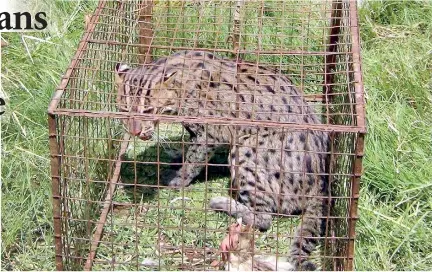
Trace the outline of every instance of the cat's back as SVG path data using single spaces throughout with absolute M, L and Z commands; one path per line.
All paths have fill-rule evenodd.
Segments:
M 255 63 L 223 58 L 211 52 L 190 50 L 177 52 L 169 56 L 155 60 L 151 73 L 161 76 L 175 72 L 179 73 L 178 79 L 181 83 L 183 88 L 188 91 L 185 95 L 197 97 L 196 91 L 200 92 L 199 96 L 208 109 L 212 115 L 220 115 L 213 110 L 219 108 L 222 115 L 257 121 L 270 121 L 292 123 L 320 123 L 313 109 L 305 100 L 302 92 L 297 89 L 291 80 L 274 67 L 268 67 Z

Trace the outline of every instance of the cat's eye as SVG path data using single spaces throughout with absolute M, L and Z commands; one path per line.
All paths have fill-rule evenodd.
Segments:
M 164 107 L 166 108 L 161 108 L 163 109 L 159 112 L 162 114 L 170 114 L 174 113 L 174 112 L 173 108 L 169 107 Z
M 144 113 L 148 114 L 153 113 L 153 109 L 155 108 L 152 107 L 147 107 L 149 108 L 145 108 L 143 111 L 143 113 Z

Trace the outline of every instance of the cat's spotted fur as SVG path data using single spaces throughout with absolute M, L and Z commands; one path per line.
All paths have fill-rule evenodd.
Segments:
M 221 145 L 231 144 L 230 157 L 232 186 L 237 189 L 233 199 L 223 196 L 212 198 L 210 204 L 211 209 L 223 211 L 263 231 L 271 226 L 272 214 L 302 214 L 302 224 L 298 227 L 290 253 L 290 260 L 296 269 L 309 270 L 316 268 L 307 258 L 317 245 L 322 229 L 327 207 L 324 200 L 327 193 L 326 160 L 328 144 L 328 138 L 325 133 L 318 131 L 279 129 L 256 126 L 241 126 L 185 124 L 185 128 L 190 134 L 192 142 L 184 158 L 185 163 L 168 185 L 177 187 L 189 185 L 202 169 L 202 165 L 214 152 Z M 169 114 L 198 117 L 221 117 L 263 121 L 304 124 L 320 124 L 319 120 L 300 92 L 296 89 L 288 78 L 274 70 L 250 63 L 239 63 L 218 57 L 211 53 L 200 51 L 182 51 L 168 57 L 159 59 L 152 63 L 133 69 L 119 63 L 116 67 L 116 81 L 118 88 L 118 105 L 122 110 L 142 113 Z M 144 140 L 151 137 L 156 124 L 150 121 L 129 121 L 128 126 L 130 132 Z

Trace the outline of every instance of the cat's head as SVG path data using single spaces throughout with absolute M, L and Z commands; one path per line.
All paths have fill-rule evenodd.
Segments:
M 132 69 L 128 65 L 118 63 L 115 67 L 115 83 L 117 90 L 117 106 L 119 111 L 132 113 L 145 114 L 173 114 L 177 112 L 178 96 L 178 84 L 175 80 L 178 72 L 163 73 L 163 69 L 157 69 L 152 75 L 152 69 L 143 67 Z M 129 118 L 124 121 L 130 134 L 138 137 L 143 140 L 147 140 L 152 138 L 157 122 L 146 120 L 144 116 L 139 117 L 135 116 L 134 118 Z

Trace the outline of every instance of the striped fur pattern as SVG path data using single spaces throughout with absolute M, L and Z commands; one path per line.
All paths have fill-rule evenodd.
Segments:
M 183 159 L 185 163 L 173 179 L 167 182 L 169 186 L 177 187 L 188 186 L 203 168 L 202 164 L 209 159 L 218 147 L 230 147 L 229 162 L 231 166 L 231 180 L 234 193 L 231 197 L 221 196 L 210 199 L 211 208 L 242 219 L 244 223 L 264 231 L 270 228 L 273 214 L 302 214 L 302 224 L 298 227 L 290 252 L 290 260 L 296 270 L 312 270 L 317 267 L 307 259 L 318 243 L 318 238 L 322 233 L 328 206 L 323 200 L 327 193 L 326 160 L 328 149 L 328 135 L 319 131 L 283 130 L 261 126 L 241 126 L 205 125 L 196 123 L 183 125 L 190 135 L 191 143 Z M 312 107 L 307 104 L 301 92 L 296 89 L 288 78 L 274 70 L 252 63 L 237 62 L 221 58 L 209 52 L 197 51 L 182 51 L 133 69 L 123 64 L 116 65 L 116 81 L 118 88 L 118 103 L 120 110 L 143 113 L 170 114 L 185 116 L 240 119 L 303 124 L 319 124 L 320 122 Z M 129 132 L 144 140 L 150 139 L 156 124 L 150 121 L 128 121 Z

